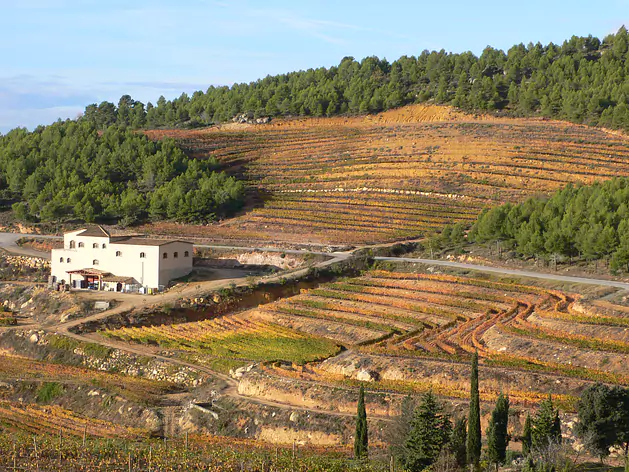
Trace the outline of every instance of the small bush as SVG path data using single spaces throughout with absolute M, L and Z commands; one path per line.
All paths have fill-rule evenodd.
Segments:
M 57 382 L 45 382 L 38 388 L 37 393 L 37 403 L 49 403 L 56 398 L 62 395 L 65 391 L 63 386 Z

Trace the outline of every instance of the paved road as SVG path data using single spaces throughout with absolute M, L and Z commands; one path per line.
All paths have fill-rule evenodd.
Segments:
M 473 264 L 439 260 L 417 258 L 397 257 L 375 257 L 376 260 L 390 261 L 395 262 L 410 262 L 449 267 L 473 270 L 522 277 L 526 277 L 565 282 L 606 286 L 614 287 L 629 290 L 629 283 L 610 280 L 569 276 L 531 271 L 521 270 L 517 270 Z
M 50 255 L 48 252 L 44 252 L 18 246 L 16 242 L 20 239 L 27 236 L 40 238 L 53 239 L 62 239 L 58 236 L 14 233 L 0 233 L 0 248 L 7 250 L 9 252 L 20 255 L 50 259 Z

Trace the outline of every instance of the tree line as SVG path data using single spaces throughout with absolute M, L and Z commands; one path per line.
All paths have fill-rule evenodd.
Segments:
M 417 403 L 410 395 L 403 401 L 398 419 L 391 427 L 390 442 L 392 456 L 402 469 L 409 472 L 433 471 L 496 470 L 512 461 L 520 465 L 517 469 L 523 472 L 570 472 L 576 469 L 576 460 L 570 458 L 563 446 L 560 412 L 550 395 L 541 402 L 533 415 L 527 414 L 521 434 L 515 438 L 521 443 L 521 454 L 508 453 L 508 446 L 513 438 L 509 428 L 510 404 L 508 395 L 499 393 L 486 429 L 484 449 L 481 435 L 479 383 L 478 378 L 478 353 L 472 357 L 470 384 L 470 402 L 468 416 L 453 419 L 446 406 L 430 391 L 422 395 Z M 592 455 L 603 460 L 615 449 L 622 451 L 629 471 L 629 389 L 617 386 L 594 384 L 584 390 L 577 404 L 578 420 L 574 428 L 577 437 Z M 354 445 L 355 459 L 365 461 L 368 457 L 368 430 L 364 386 L 360 386 Z
M 520 254 L 526 256 L 546 257 L 557 255 L 568 257 L 582 257 L 588 259 L 610 258 L 612 270 L 625 269 L 629 271 L 629 180 L 625 178 L 616 178 L 605 182 L 588 185 L 569 185 L 548 197 L 531 198 L 520 204 L 509 203 L 483 211 L 472 227 L 468 235 L 468 240 L 481 243 L 499 241 L 506 247 L 513 247 Z M 455 233 L 452 228 L 448 234 L 452 237 Z
M 244 185 L 222 172 L 217 172 L 217 162 L 211 159 L 205 160 L 189 159 L 170 138 L 155 143 L 144 135 L 114 124 L 101 131 L 89 120 L 67 121 L 41 126 L 30 132 L 24 129 L 15 129 L 0 138 L 0 196 L 5 203 L 11 203 L 17 219 L 28 221 L 55 221 L 78 219 L 88 222 L 100 220 L 114 220 L 126 225 L 148 220 L 172 219 L 177 221 L 193 223 L 209 222 L 231 214 L 242 206 L 244 198 Z
M 602 38 L 574 36 L 561 45 L 533 43 L 515 45 L 506 52 L 488 46 L 479 57 L 469 52 L 424 51 L 418 56 L 404 56 L 391 63 L 377 57 L 368 57 L 358 61 L 351 57 L 344 58 L 338 65 L 266 77 L 257 81 L 226 86 L 215 86 L 170 100 L 160 97 L 155 104 L 135 101 L 128 94 L 122 97 L 117 105 L 107 102 L 87 106 L 83 118 L 101 129 L 115 123 L 136 128 L 151 128 L 180 126 L 193 127 L 226 121 L 243 112 L 253 117 L 268 116 L 331 116 L 341 114 L 374 113 L 408 104 L 430 101 L 453 105 L 469 111 L 505 112 L 517 116 L 535 115 L 628 130 L 629 126 L 629 35 L 624 26 L 617 33 Z

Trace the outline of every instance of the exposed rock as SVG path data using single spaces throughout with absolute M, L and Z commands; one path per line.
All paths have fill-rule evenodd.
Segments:
M 360 381 L 364 381 L 371 382 L 375 381 L 377 376 L 377 373 L 368 371 L 368 370 L 363 369 L 358 372 L 356 376 L 356 379 Z
M 299 419 L 299 414 L 296 412 L 292 412 L 289 418 L 289 421 L 296 423 Z
M 254 118 L 253 113 L 244 113 L 236 115 L 232 118 L 232 122 L 240 124 L 267 124 L 271 121 L 271 117 L 264 117 Z

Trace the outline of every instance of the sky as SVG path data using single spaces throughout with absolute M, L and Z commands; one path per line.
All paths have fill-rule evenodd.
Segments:
M 521 42 L 560 43 L 574 35 L 603 37 L 629 22 L 629 0 L 605 0 L 599 3 L 588 0 L 529 0 L 525 1 L 463 0 L 436 1 L 410 0 L 261 0 L 0 0 L 0 133 L 21 125 L 31 129 L 39 124 L 48 124 L 59 118 L 74 118 L 89 104 L 106 100 L 117 103 L 121 95 L 128 94 L 138 101 L 155 103 L 160 95 L 171 98 L 215 85 L 250 82 L 267 75 L 338 64 L 345 55 L 359 59 L 374 55 L 393 61 L 403 55 L 417 55 L 426 49 L 480 54 L 487 44 L 504 50 Z

